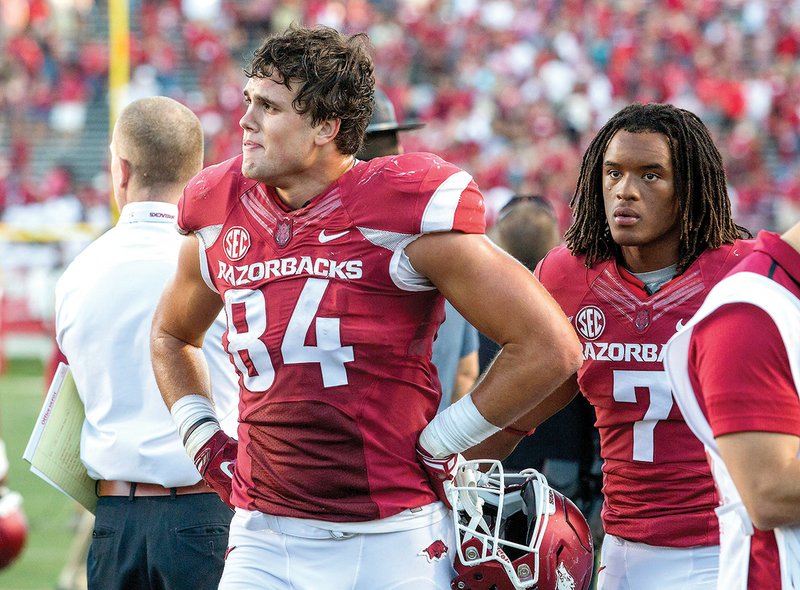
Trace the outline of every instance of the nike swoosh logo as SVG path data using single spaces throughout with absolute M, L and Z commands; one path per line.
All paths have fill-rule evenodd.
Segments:
M 350 231 L 345 229 L 345 231 L 329 235 L 325 233 L 325 230 L 322 230 L 319 235 L 319 243 L 326 243 L 335 240 L 344 236 Z
M 232 468 L 232 462 L 224 462 L 220 464 L 220 470 L 227 475 L 232 479 L 233 477 Z

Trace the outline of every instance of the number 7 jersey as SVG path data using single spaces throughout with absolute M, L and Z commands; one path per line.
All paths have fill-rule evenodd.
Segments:
M 719 505 L 702 444 L 692 434 L 674 402 L 663 364 L 664 345 L 682 324 L 690 320 L 711 288 L 753 248 L 753 240 L 743 240 L 702 253 L 683 274 L 676 277 L 649 296 L 640 282 L 609 259 L 586 269 L 584 256 L 574 256 L 564 247 L 555 248 L 540 263 L 535 273 L 567 314 L 583 345 L 584 362 L 577 375 L 580 390 L 595 408 L 601 441 L 605 501 L 602 514 L 605 532 L 628 540 L 657 546 L 684 547 L 719 544 L 718 526 L 714 510 Z
M 377 520 L 436 500 L 415 457 L 415 443 L 420 431 L 435 414 L 441 394 L 438 378 L 430 359 L 433 339 L 444 314 L 443 297 L 426 279 L 415 272 L 402 250 L 421 234 L 444 231 L 482 233 L 485 228 L 483 200 L 469 174 L 430 154 L 408 154 L 361 162 L 297 211 L 286 208 L 273 189 L 241 175 L 241 156 L 204 170 L 189 183 L 179 204 L 178 227 L 199 237 L 203 280 L 223 298 L 229 327 L 223 341 L 240 377 L 239 450 L 232 500 L 238 506 L 271 514 L 339 522 Z

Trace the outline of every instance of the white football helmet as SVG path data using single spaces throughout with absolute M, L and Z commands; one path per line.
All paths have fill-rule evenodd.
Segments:
M 587 521 L 577 507 L 567 498 L 549 486 L 543 475 L 532 469 L 516 473 L 505 473 L 499 460 L 462 461 L 457 468 L 453 482 L 446 487 L 452 507 L 457 539 L 457 553 L 454 566 L 458 575 L 451 583 L 452 590 L 588 590 L 591 579 L 594 561 L 592 537 Z

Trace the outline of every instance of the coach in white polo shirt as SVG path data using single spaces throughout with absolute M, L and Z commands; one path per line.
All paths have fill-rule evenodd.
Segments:
M 114 128 L 111 145 L 111 172 L 114 194 L 121 212 L 118 224 L 86 248 L 67 268 L 56 287 L 56 328 L 58 344 L 68 360 L 87 413 L 81 440 L 81 458 L 93 478 L 97 479 L 98 502 L 94 532 L 88 558 L 88 584 L 90 589 L 217 589 L 228 538 L 228 526 L 233 513 L 203 481 L 185 451 L 173 421 L 157 387 L 150 362 L 149 335 L 153 313 L 165 284 L 174 275 L 182 236 L 175 229 L 176 204 L 186 182 L 202 168 L 203 136 L 200 122 L 191 111 L 174 100 L 159 96 L 136 100 L 122 111 Z M 229 434 L 235 435 L 238 394 L 234 371 L 220 343 L 225 321 L 218 317 L 204 341 L 217 412 Z

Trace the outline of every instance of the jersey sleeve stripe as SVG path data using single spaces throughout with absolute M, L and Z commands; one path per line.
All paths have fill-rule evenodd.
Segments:
M 471 175 L 464 171 L 459 171 L 442 182 L 433 194 L 424 211 L 421 224 L 421 233 L 426 233 L 452 230 L 454 226 L 455 215 L 462 193 L 472 180 Z

